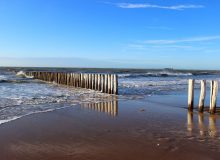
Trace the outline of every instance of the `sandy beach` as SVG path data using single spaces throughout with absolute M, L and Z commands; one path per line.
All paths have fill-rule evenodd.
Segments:
M 87 159 L 101 160 L 106 159 L 112 160 L 133 159 L 141 160 L 145 159 L 170 160 L 168 159 L 189 160 L 193 160 L 197 159 L 204 160 L 217 159 L 220 155 L 220 147 L 219 136 L 220 120 L 219 116 L 211 116 L 206 113 L 202 115 L 196 112 L 192 113 L 188 112 L 185 108 L 175 106 L 178 102 L 184 105 L 184 96 L 180 102 L 181 96 L 168 95 L 166 96 L 155 96 L 140 100 L 128 100 L 96 104 L 85 104 L 68 107 L 50 112 L 28 115 L 16 120 L 0 125 L 0 154 L 2 160 L 58 160 L 63 159 L 67 160 L 72 159 L 82 160 Z
M 85 0 L 0 0 L 0 160 L 220 160 L 220 28 L 220 0 Z

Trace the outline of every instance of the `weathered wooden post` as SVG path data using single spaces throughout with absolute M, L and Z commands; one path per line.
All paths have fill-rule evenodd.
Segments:
M 218 93 L 218 81 L 211 81 L 210 90 L 210 113 L 213 114 L 216 112 L 217 97 Z
M 105 74 L 105 82 L 104 93 L 108 93 L 108 76 L 109 75 Z
M 78 74 L 74 73 L 74 87 L 77 87 L 77 75 Z
M 102 73 L 100 76 L 100 91 L 103 92 L 104 86 L 104 75 Z
M 87 88 L 87 74 L 84 74 L 84 88 Z
M 111 82 L 110 93 L 113 94 L 115 93 L 113 93 L 114 89 L 114 76 L 115 75 L 111 74 Z
M 98 77 L 97 79 L 97 74 L 95 74 L 94 77 L 94 90 L 97 90 L 97 83 Z
M 198 108 L 199 112 L 203 112 L 204 110 L 204 105 L 206 93 L 206 81 L 205 80 L 201 80 L 201 90 L 200 95 L 199 104 Z
M 89 80 L 89 74 L 87 74 L 87 89 L 89 89 L 89 82 L 90 78 Z
M 81 74 L 77 73 L 77 87 L 80 87 L 80 75 Z
M 94 89 L 94 74 L 91 74 L 91 89 Z
M 213 91 L 213 83 L 215 82 L 211 80 L 210 83 L 210 109 L 212 105 L 212 101 Z
M 194 80 L 192 79 L 189 80 L 188 89 L 188 110 L 191 110 L 192 112 L 194 105 Z
M 98 76 L 98 85 L 97 90 L 100 91 L 101 91 L 101 77 L 99 73 Z
M 108 89 L 107 93 L 111 94 L 111 76 L 112 75 L 108 74 Z
M 91 74 L 89 74 L 88 77 L 88 88 L 91 89 Z
M 69 86 L 73 86 L 73 82 L 72 79 L 73 81 L 72 73 L 69 73 Z
M 67 84 L 69 87 L 70 83 L 70 75 L 71 74 L 67 73 Z
M 115 73 L 114 76 L 114 94 L 116 94 L 117 96 L 118 92 L 118 77 Z

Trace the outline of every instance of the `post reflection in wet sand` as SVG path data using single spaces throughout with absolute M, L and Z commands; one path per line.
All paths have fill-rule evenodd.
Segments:
M 198 125 L 200 136 L 204 136 L 205 135 L 205 131 L 204 118 L 204 114 L 202 113 L 198 113 Z
M 118 101 L 119 100 L 116 99 L 106 102 L 91 103 L 87 104 L 81 104 L 81 108 L 84 108 L 92 110 L 99 112 L 107 113 L 109 115 L 114 117 L 118 115 Z
M 209 118 L 209 135 L 210 137 L 214 137 L 217 136 L 216 120 L 216 119 L 215 115 L 210 115 Z
M 189 111 L 188 110 L 187 119 L 187 130 L 190 137 L 192 135 L 193 125 L 193 112 Z
M 198 113 L 198 127 L 200 136 L 205 136 L 205 133 L 208 132 L 208 135 L 211 137 L 216 137 L 217 135 L 216 116 L 214 115 L 209 115 L 208 120 L 209 122 L 207 128 L 204 122 L 204 116 L 206 116 L 202 113 Z M 189 136 L 192 136 L 192 132 L 194 128 L 194 124 L 193 113 L 189 111 L 188 110 L 187 117 L 187 129 Z

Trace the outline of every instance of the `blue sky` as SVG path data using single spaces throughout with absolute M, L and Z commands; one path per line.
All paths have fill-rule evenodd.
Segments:
M 168 67 L 194 69 L 220 69 L 220 29 L 220 0 L 132 0 L 72 0 L 0 0 L 0 66 L 24 66 L 93 67 L 116 67 L 139 68 L 161 68 Z

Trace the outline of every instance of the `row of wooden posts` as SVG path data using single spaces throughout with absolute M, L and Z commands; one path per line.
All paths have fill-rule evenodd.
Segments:
M 210 102 L 209 111 L 212 115 L 213 114 L 216 112 L 217 101 L 218 91 L 218 81 L 215 81 L 211 80 L 210 83 Z M 192 111 L 194 107 L 194 86 L 195 80 L 191 79 L 190 78 L 188 85 L 188 109 Z M 206 80 L 201 80 L 201 88 L 199 102 L 198 108 L 199 112 L 203 112 L 204 110 L 205 105 L 206 89 Z
M 94 90 L 99 91 L 105 93 L 118 95 L 118 76 L 115 74 L 97 74 L 77 73 L 67 73 L 47 72 L 26 72 L 26 75 L 31 76 L 33 76 L 33 78 L 49 82 L 54 82 L 58 84 L 61 84 L 76 87 L 85 88 Z

